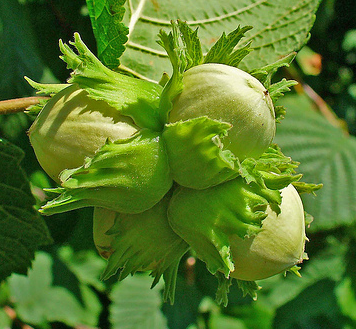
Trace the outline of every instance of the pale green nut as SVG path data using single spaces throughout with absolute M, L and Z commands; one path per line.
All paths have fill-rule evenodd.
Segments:
M 130 137 L 138 131 L 138 128 L 130 117 L 121 115 L 120 112 L 103 101 L 98 101 L 89 97 L 87 92 L 73 85 L 66 88 L 54 96 L 45 106 L 29 129 L 29 137 L 37 158 L 44 171 L 53 179 L 59 183 L 59 174 L 65 169 L 70 169 L 78 167 L 82 165 L 85 157 L 92 157 L 105 143 L 107 139 L 113 141 Z
M 183 76 L 183 92 L 173 101 L 173 107 L 170 113 L 169 121 L 174 122 L 203 116 L 229 123 L 233 126 L 228 132 L 228 136 L 223 139 L 224 148 L 230 150 L 241 161 L 248 157 L 258 158 L 270 145 L 275 135 L 275 114 L 272 101 L 265 87 L 255 78 L 249 74 L 237 68 L 222 64 L 212 64 L 208 63 L 196 66 L 186 71 Z
M 288 185 L 287 187 L 281 190 L 282 200 L 281 207 L 281 213 L 278 215 L 267 206 L 267 212 L 268 216 L 263 220 L 261 231 L 254 236 L 243 239 L 235 235 L 229 237 L 235 270 L 230 273 L 231 277 L 242 280 L 251 281 L 262 279 L 269 277 L 287 270 L 297 264 L 302 263 L 304 256 L 304 251 L 306 238 L 305 229 L 304 211 L 302 202 L 297 191 L 292 185 Z

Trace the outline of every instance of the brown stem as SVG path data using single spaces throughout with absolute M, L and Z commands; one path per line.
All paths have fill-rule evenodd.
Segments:
M 49 97 L 41 97 L 33 96 L 35 97 L 31 97 L 12 99 L 8 100 L 0 101 L 0 114 L 7 114 L 21 112 L 25 111 L 29 106 L 38 104 L 44 99 L 49 99 Z
M 320 95 L 315 92 L 308 84 L 304 83 L 302 84 L 305 93 L 307 94 L 317 107 L 321 114 L 334 126 L 343 129 L 345 133 L 347 133 L 347 129 L 346 124 L 343 120 L 339 119 L 337 116 L 329 106 Z
M 346 135 L 348 135 L 348 131 L 346 122 L 338 117 L 330 107 L 318 93 L 309 85 L 304 81 L 302 77 L 299 73 L 295 66 L 293 65 L 287 68 L 284 68 L 284 72 L 292 79 L 297 81 L 299 84 L 293 87 L 297 93 L 301 94 L 305 93 L 312 101 L 315 105 L 318 111 L 327 119 L 329 123 L 338 128 L 341 128 Z

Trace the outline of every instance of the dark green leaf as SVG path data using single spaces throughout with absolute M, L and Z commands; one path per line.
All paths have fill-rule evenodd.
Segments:
M 30 76 L 34 79 L 40 80 L 42 76 L 44 68 L 36 49 L 34 39 L 24 9 L 17 0 L 0 1 L 0 70 L 1 74 L 0 79 L 0 98 L 13 98 L 31 94 L 32 92 L 31 88 L 23 78 L 25 75 Z
M 278 329 L 311 328 L 316 328 L 341 329 L 345 328 L 345 320 L 342 319 L 342 314 L 337 304 L 336 297 L 333 292 L 335 288 L 335 282 L 328 280 L 322 280 L 307 288 L 301 293 L 299 297 L 283 306 L 282 308 L 278 309 L 273 324 L 273 328 Z
M 103 64 L 112 69 L 116 69 L 121 64 L 119 59 L 125 50 L 124 44 L 129 40 L 127 36 L 129 32 L 128 28 L 122 22 L 125 11 L 124 5 L 127 0 L 86 0 L 94 33 L 97 43 L 98 56 Z
M 71 247 L 67 246 L 63 246 L 59 251 L 59 257 L 76 276 L 81 283 L 92 286 L 99 291 L 105 291 L 105 284 L 99 279 L 101 274 L 104 269 L 106 264 L 105 260 L 100 257 L 95 251 L 91 250 L 82 250 L 75 253 Z
M 35 252 L 39 247 L 50 243 L 51 241 L 47 227 L 42 219 L 34 208 L 36 201 L 31 192 L 29 184 L 24 172 L 20 165 L 20 163 L 24 155 L 21 149 L 9 143 L 4 140 L 0 139 L 0 224 L 0 281 L 9 275 L 13 272 L 20 273 L 26 273 Z
M 356 202 L 356 188 L 355 184 L 356 170 L 356 142 L 355 137 L 345 135 L 342 130 L 333 126 L 320 114 L 316 112 L 312 102 L 304 95 L 292 95 L 283 97 L 283 104 L 287 109 L 287 117 L 278 128 L 275 141 L 280 145 L 284 153 L 300 163 L 299 170 L 303 175 L 303 181 L 317 184 L 322 182 L 323 188 L 317 192 L 317 197 L 310 195 L 302 195 L 306 211 L 312 215 L 315 219 L 311 226 L 311 230 L 330 229 L 343 225 L 351 225 L 356 219 L 354 206 Z
M 335 293 L 337 298 L 338 304 L 343 314 L 353 320 L 354 323 L 356 323 L 356 297 L 355 292 L 352 285 L 351 279 L 350 277 L 346 277 L 338 286 L 336 289 Z

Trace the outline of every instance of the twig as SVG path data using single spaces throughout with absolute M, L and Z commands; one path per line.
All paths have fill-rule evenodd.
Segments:
M 40 100 L 49 99 L 49 97 L 39 97 L 35 96 L 33 97 L 19 98 L 1 101 L 0 102 L 0 114 L 7 114 L 21 112 L 25 111 L 26 109 L 32 105 L 34 105 L 38 104 L 42 101 Z
M 315 92 L 313 88 L 311 88 L 308 84 L 304 83 L 302 85 L 304 91 L 317 107 L 320 112 L 332 125 L 336 127 L 341 128 L 347 133 L 347 129 L 346 124 L 342 119 L 338 118 L 338 117 L 324 100 L 324 99 Z
M 328 121 L 332 125 L 337 128 L 341 128 L 346 135 L 348 135 L 348 131 L 346 122 L 338 117 L 330 107 L 319 94 L 317 94 L 313 88 L 305 82 L 301 75 L 298 71 L 295 66 L 291 66 L 287 68 L 284 68 L 284 72 L 292 79 L 297 81 L 298 85 L 294 86 L 295 91 L 300 94 L 305 93 L 315 105 L 317 111 L 319 111 Z

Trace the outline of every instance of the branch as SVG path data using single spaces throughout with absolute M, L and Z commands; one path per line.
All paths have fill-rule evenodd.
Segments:
M 344 132 L 344 133 L 348 134 L 348 131 L 346 123 L 336 115 L 326 102 L 324 101 L 322 97 L 315 92 L 308 84 L 304 83 L 302 85 L 304 91 L 314 103 L 317 107 L 321 114 L 334 126 L 338 128 L 341 128 Z
M 34 105 L 39 104 L 42 100 L 51 98 L 49 97 L 41 97 L 33 96 L 35 97 L 31 97 L 12 99 L 8 100 L 0 101 L 0 114 L 7 114 L 21 112 L 25 111 L 26 109 L 32 105 Z

